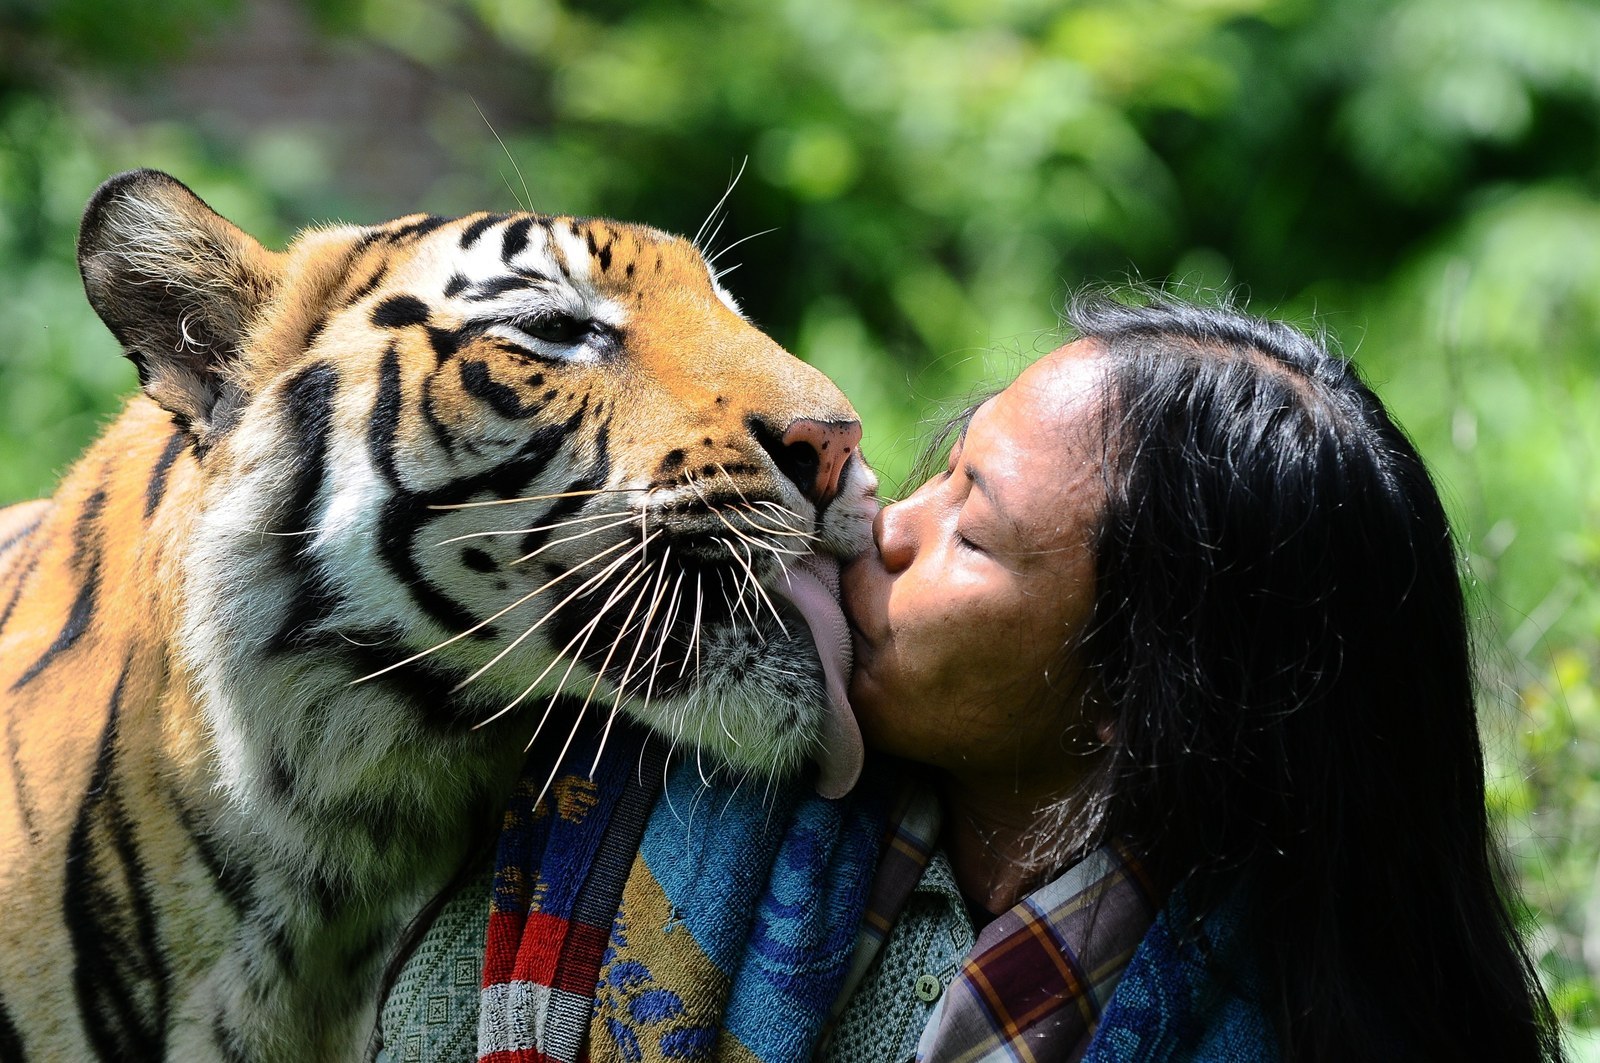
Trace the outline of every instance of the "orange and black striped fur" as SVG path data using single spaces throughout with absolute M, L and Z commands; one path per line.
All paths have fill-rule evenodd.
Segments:
M 373 1020 L 375 981 L 402 929 L 453 874 L 477 828 L 492 821 L 530 740 L 563 742 L 577 708 L 629 711 L 738 767 L 772 770 L 804 760 L 819 730 L 820 664 L 803 626 L 765 594 L 791 552 L 854 553 L 869 535 L 873 478 L 853 451 L 860 426 L 838 390 L 749 325 L 690 243 L 638 225 L 538 215 L 411 216 L 386 225 L 308 230 L 283 253 L 266 250 L 165 174 L 141 170 L 108 181 L 87 206 L 78 252 L 89 300 L 135 361 L 143 388 L 48 498 L 0 510 L 0 1059 L 342 1060 L 360 1058 Z

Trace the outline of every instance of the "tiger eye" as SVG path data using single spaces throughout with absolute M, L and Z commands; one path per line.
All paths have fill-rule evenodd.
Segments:
M 560 345 L 570 345 L 582 341 L 591 331 L 591 323 L 568 314 L 555 312 L 515 321 L 516 327 L 533 338 Z

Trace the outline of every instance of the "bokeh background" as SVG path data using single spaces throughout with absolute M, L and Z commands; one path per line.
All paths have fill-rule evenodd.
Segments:
M 1492 796 L 1526 894 L 1538 957 L 1579 1059 L 1600 1059 L 1600 879 L 1600 703 L 1600 584 L 1600 6 L 1585 0 L 458 0 L 0 0 L 0 504 L 42 493 L 134 386 L 134 375 L 83 299 L 72 257 L 77 215 L 99 180 L 133 165 L 167 168 L 245 228 L 278 245 L 303 224 L 534 204 L 540 211 L 608 214 L 693 234 L 741 170 L 713 244 L 736 269 L 726 283 L 778 341 L 837 378 L 865 415 L 867 451 L 893 485 L 908 473 L 925 420 L 1058 343 L 1057 312 L 1073 284 L 1137 278 L 1200 293 L 1237 287 L 1254 310 L 1328 328 L 1377 385 L 1431 460 L 1459 524 L 1478 624 Z

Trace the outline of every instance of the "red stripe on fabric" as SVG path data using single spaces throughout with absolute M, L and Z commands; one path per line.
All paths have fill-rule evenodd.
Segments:
M 523 935 L 526 916 L 490 911 L 486 940 L 486 951 L 481 988 L 512 981 L 519 945 Z
M 555 1057 L 534 1049 L 521 1049 L 496 1051 L 478 1057 L 478 1063 L 565 1063 L 560 1057 Z M 587 1043 L 578 1055 L 576 1063 L 591 1063 L 591 1057 Z
M 575 923 L 570 927 L 561 962 L 556 971 L 552 987 L 575 994 L 592 998 L 595 994 L 598 975 L 603 955 L 609 941 L 610 929 Z
M 550 986 L 555 971 L 561 945 L 569 933 L 569 921 L 541 912 L 529 913 L 517 951 L 516 959 L 510 980 L 532 982 Z
M 534 1049 L 519 1049 L 492 1052 L 479 1057 L 479 1063 L 562 1063 L 562 1061 Z

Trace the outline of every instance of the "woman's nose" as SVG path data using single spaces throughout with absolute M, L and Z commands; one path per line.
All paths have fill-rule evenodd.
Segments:
M 912 532 L 911 507 L 908 499 L 884 506 L 878 511 L 873 524 L 874 540 L 884 567 L 890 572 L 897 572 L 908 566 L 915 556 L 915 538 Z

